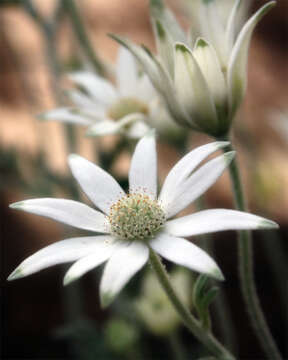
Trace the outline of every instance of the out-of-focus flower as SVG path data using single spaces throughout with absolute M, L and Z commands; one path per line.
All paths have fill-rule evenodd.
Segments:
M 177 329 L 177 327 L 181 324 L 181 320 L 172 305 L 164 290 L 160 287 L 157 279 L 151 272 L 145 277 L 142 288 L 142 295 L 136 300 L 135 307 L 138 314 L 149 330 L 156 335 L 160 335 L 161 336 L 170 334 Z M 191 291 L 191 279 L 187 271 L 182 268 L 174 270 L 170 273 L 170 279 L 172 284 L 180 299 L 185 305 L 190 306 L 192 296 Z
M 86 71 L 73 73 L 68 76 L 79 88 L 66 92 L 74 106 L 68 107 L 63 107 L 52 110 L 39 115 L 39 118 L 45 120 L 56 120 L 64 122 L 88 126 L 87 134 L 91 136 L 99 136 L 115 134 L 121 134 L 133 138 L 140 138 L 152 127 L 158 129 L 160 133 L 173 132 L 179 133 L 181 129 L 175 124 L 165 109 L 165 106 L 155 90 L 146 74 L 142 73 L 133 56 L 124 48 L 120 46 L 115 74 L 116 80 L 115 85 L 111 82 L 100 76 L 94 73 Z
M 219 138 L 227 135 L 234 116 L 242 101 L 245 94 L 247 79 L 246 71 L 249 45 L 252 33 L 257 23 L 271 7 L 275 5 L 275 0 L 263 5 L 245 24 L 236 36 L 236 25 L 241 0 L 236 0 L 228 16 L 221 13 L 221 9 L 223 0 L 194 0 L 193 9 L 198 12 L 194 15 L 199 19 L 196 29 L 197 38 L 192 30 L 187 36 L 176 20 L 171 11 L 164 6 L 162 0 L 150 0 L 152 21 L 155 34 L 158 55 L 154 56 L 144 47 L 137 46 L 128 40 L 112 35 L 116 40 L 129 49 L 139 61 L 150 78 L 154 86 L 163 97 L 172 116 L 178 123 Z
M 200 196 L 216 181 L 234 157 L 234 152 L 226 153 L 211 160 L 199 167 L 203 160 L 219 149 L 227 146 L 228 142 L 214 142 L 195 149 L 182 158 L 170 171 L 157 198 L 157 162 L 155 138 L 154 133 L 149 132 L 137 145 L 131 161 L 129 176 L 129 194 L 125 193 L 118 183 L 104 170 L 78 155 L 70 155 L 69 162 L 73 174 L 83 190 L 99 210 L 95 210 L 82 203 L 71 200 L 47 198 L 22 201 L 11 205 L 13 208 L 48 217 L 78 228 L 99 233 L 94 236 L 70 238 L 48 246 L 23 261 L 9 277 L 10 280 L 26 276 L 55 264 L 75 261 L 64 277 L 64 284 L 68 284 L 107 260 L 100 286 L 100 294 L 102 306 L 108 306 L 133 275 L 147 263 L 150 248 L 170 261 L 219 279 L 224 279 L 221 271 L 212 258 L 201 249 L 182 237 L 223 230 L 238 229 L 258 229 L 276 227 L 274 222 L 248 213 L 224 209 L 216 209 L 197 212 L 191 215 L 169 220 Z

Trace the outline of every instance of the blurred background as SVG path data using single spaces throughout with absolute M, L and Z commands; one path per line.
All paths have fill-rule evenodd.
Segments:
M 94 161 L 99 161 L 99 148 L 105 157 L 115 144 L 115 137 L 96 139 L 84 137 L 85 129 L 76 126 L 72 128 L 56 122 L 41 122 L 35 117 L 44 111 L 55 108 L 62 100 L 63 90 L 70 86 L 64 74 L 80 67 L 86 60 L 74 31 L 69 10 L 60 8 L 56 0 L 31 2 L 39 14 L 48 23 L 54 18 L 53 33 L 49 33 L 25 1 L 1 1 L 0 2 L 0 175 L 1 273 L 2 359 L 170 359 L 178 352 L 172 340 L 143 323 L 134 306 L 135 299 L 144 292 L 142 276 L 137 276 L 106 312 L 99 309 L 98 288 L 101 269 L 89 273 L 74 285 L 62 288 L 62 280 L 66 267 L 59 266 L 8 284 L 5 279 L 21 261 L 44 246 L 71 235 L 71 230 L 44 218 L 14 211 L 8 208 L 9 203 L 34 197 L 59 197 L 72 198 L 76 190 L 67 167 L 66 156 L 72 150 Z M 288 172 L 288 132 L 277 130 L 279 117 L 288 121 L 288 4 L 286 0 L 278 0 L 277 5 L 258 25 L 252 39 L 248 71 L 249 83 L 245 101 L 234 125 L 234 135 L 251 212 L 273 219 L 280 224 L 280 231 L 254 233 L 255 271 L 260 298 L 270 326 L 282 351 L 288 356 L 285 340 L 287 328 Z M 118 46 L 106 33 L 114 33 L 125 36 L 154 50 L 153 38 L 149 17 L 149 0 L 81 0 L 77 4 L 93 47 L 101 61 L 112 64 L 115 59 Z M 238 342 L 237 350 L 240 359 L 262 359 L 263 355 L 249 325 L 241 298 L 236 266 L 236 233 L 226 232 L 213 236 L 214 251 L 227 280 L 220 288 L 226 298 L 234 329 L 227 329 L 233 339 L 233 330 Z M 209 207 L 233 207 L 228 177 L 226 173 L 208 193 L 206 201 Z M 158 146 L 161 180 L 179 157 L 177 149 L 161 139 Z M 129 153 L 124 150 L 117 154 L 117 161 L 109 165 L 111 172 L 124 183 L 129 167 Z M 191 349 L 197 354 L 197 346 L 184 328 L 178 328 L 176 332 L 188 354 Z M 225 321 L 212 306 L 215 333 L 221 339 L 225 339 Z M 188 22 L 180 2 L 171 0 L 166 2 L 173 8 L 184 27 Z M 194 134 L 189 139 L 189 149 L 212 140 L 202 135 Z M 251 13 L 266 1 L 251 0 Z

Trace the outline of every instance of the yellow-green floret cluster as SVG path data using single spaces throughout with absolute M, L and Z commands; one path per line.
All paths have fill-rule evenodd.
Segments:
M 109 216 L 109 220 L 111 227 L 111 233 L 118 238 L 125 240 L 144 240 L 153 237 L 164 224 L 166 220 L 165 214 L 158 202 L 150 198 L 148 195 L 140 193 L 132 193 L 123 197 L 111 206 Z
M 127 115 L 134 113 L 141 113 L 147 115 L 149 111 L 149 110 L 146 104 L 135 98 L 129 97 L 124 97 L 112 104 L 108 111 L 108 116 L 115 120 L 118 120 L 122 118 Z

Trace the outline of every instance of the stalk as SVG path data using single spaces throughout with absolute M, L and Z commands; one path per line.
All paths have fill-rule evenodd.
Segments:
M 200 322 L 191 314 L 189 310 L 182 302 L 177 295 L 173 288 L 168 275 L 160 259 L 156 253 L 150 248 L 150 263 L 162 287 L 172 304 L 175 310 L 178 314 L 184 324 L 201 343 L 212 353 L 219 359 L 226 360 L 235 360 L 235 357 L 216 339 L 210 331 L 202 328 Z
M 238 251 L 239 273 L 243 297 L 254 329 L 260 343 L 269 360 L 281 360 L 282 358 L 275 342 L 269 329 L 261 307 L 257 293 L 253 271 L 253 253 L 251 231 L 238 231 Z M 240 177 L 240 173 L 236 158 L 230 163 L 229 171 L 233 190 L 235 206 L 239 211 L 247 211 L 244 194 Z M 231 144 L 225 148 L 224 152 L 232 151 L 234 150 Z

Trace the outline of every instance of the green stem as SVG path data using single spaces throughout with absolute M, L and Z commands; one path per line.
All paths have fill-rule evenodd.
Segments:
M 223 340 L 224 344 L 231 350 L 236 352 L 237 346 L 237 342 L 235 336 L 235 327 L 232 320 L 232 315 L 230 307 L 223 287 L 220 287 L 220 290 L 217 295 L 212 304 L 215 316 L 216 323 L 219 327 Z M 199 242 L 202 246 L 201 247 L 209 254 L 215 257 L 215 243 L 212 238 L 210 234 L 204 234 L 198 236 Z M 197 211 L 203 210 L 207 208 L 206 206 L 204 197 L 203 196 L 197 199 L 195 203 Z
M 71 22 L 73 26 L 73 30 L 80 46 L 82 48 L 83 52 L 94 68 L 95 71 L 101 75 L 106 75 L 106 70 L 104 64 L 100 60 L 96 54 L 92 46 L 80 15 L 74 0 L 63 0 L 63 4 L 66 10 L 70 17 Z
M 259 300 L 256 289 L 255 281 L 253 273 L 253 253 L 251 231 L 238 231 L 238 246 L 239 268 L 239 272 L 242 291 L 245 303 L 258 339 L 269 360 L 281 360 L 281 355 L 267 325 Z M 242 212 L 247 210 L 238 166 L 236 160 L 233 160 L 230 165 L 229 170 L 233 188 L 235 207 Z M 231 144 L 225 148 L 226 152 L 234 150 Z
M 163 289 L 170 300 L 176 311 L 184 324 L 193 334 L 200 342 L 206 346 L 208 350 L 220 359 L 224 360 L 230 360 L 235 359 L 233 355 L 212 335 L 212 333 L 202 328 L 200 322 L 191 314 L 189 310 L 181 301 L 174 290 L 171 284 L 170 280 L 166 271 L 161 261 L 156 253 L 150 248 L 150 262 L 153 269 Z

